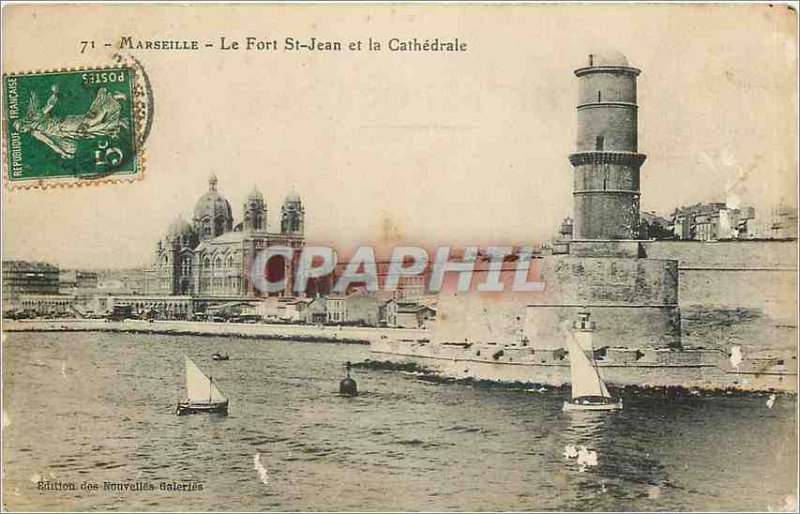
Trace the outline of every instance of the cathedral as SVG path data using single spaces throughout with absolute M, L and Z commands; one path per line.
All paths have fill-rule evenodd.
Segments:
M 267 204 L 261 192 L 255 187 L 244 202 L 242 210 L 242 221 L 235 225 L 230 202 L 217 191 L 217 177 L 212 175 L 209 181 L 209 189 L 195 204 L 191 224 L 181 216 L 170 224 L 164 238 L 158 242 L 151 277 L 150 294 L 238 298 L 253 298 L 261 295 L 253 287 L 249 278 L 251 266 L 258 253 L 268 246 L 280 245 L 295 248 L 295 260 L 304 244 L 304 210 L 300 197 L 294 192 L 286 197 L 282 206 L 279 232 L 269 232 Z M 269 260 L 267 273 L 276 280 L 287 277 L 286 288 L 282 294 L 291 296 L 292 271 L 295 265 L 278 256 Z

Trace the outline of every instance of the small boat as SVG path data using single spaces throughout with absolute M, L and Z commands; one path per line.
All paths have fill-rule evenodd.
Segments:
M 223 354 L 219 352 L 216 352 L 211 356 L 212 360 L 219 361 L 225 361 L 229 360 L 229 356 L 227 353 L 223 355 Z
M 227 414 L 228 406 L 228 399 L 224 397 L 214 383 L 212 377 L 207 377 L 196 365 L 192 360 L 185 356 L 186 376 L 186 386 L 187 398 L 178 403 L 176 414 L 180 415 L 200 413 L 214 413 Z
M 621 400 L 614 400 L 600 376 L 591 343 L 591 334 L 594 328 L 594 323 L 589 322 L 589 312 L 579 312 L 579 319 L 575 327 L 576 331 L 581 332 L 583 337 L 585 350 L 578 342 L 574 332 L 570 330 L 567 345 L 569 354 L 571 375 L 571 388 L 572 400 L 564 402 L 563 411 L 605 411 L 620 410 L 623 406 Z M 587 351 L 591 358 L 586 355 Z

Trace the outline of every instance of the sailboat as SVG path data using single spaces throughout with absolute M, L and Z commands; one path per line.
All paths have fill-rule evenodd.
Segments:
M 614 400 L 600 376 L 591 345 L 591 334 L 594 329 L 594 323 L 589 321 L 589 313 L 582 310 L 579 314 L 579 320 L 574 327 L 576 331 L 570 331 L 567 340 L 567 346 L 569 354 L 571 374 L 571 388 L 572 400 L 564 402 L 563 411 L 609 411 L 622 409 L 622 400 Z M 592 358 L 588 357 L 575 336 L 575 332 L 580 333 Z
M 228 406 L 228 399 L 224 397 L 214 383 L 212 378 L 207 377 L 190 358 L 185 357 L 186 379 L 186 384 L 187 398 L 178 403 L 176 414 L 181 415 L 207 412 L 212 413 L 216 413 L 227 414 Z

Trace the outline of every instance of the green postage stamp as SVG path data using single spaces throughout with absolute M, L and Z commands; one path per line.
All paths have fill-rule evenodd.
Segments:
M 134 86 L 134 72 L 129 66 L 100 69 L 20 74 L 8 74 L 3 77 L 4 103 L 6 186 L 45 187 L 52 185 L 79 185 L 101 181 L 136 180 L 142 171 L 141 140 L 137 138 L 136 100 Z

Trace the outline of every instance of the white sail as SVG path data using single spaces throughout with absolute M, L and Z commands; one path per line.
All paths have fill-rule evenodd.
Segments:
M 186 371 L 186 380 L 187 396 L 190 402 L 220 402 L 225 401 L 225 398 L 209 378 L 187 357 L 185 357 Z
M 570 337 L 567 338 L 567 344 L 569 352 L 571 373 L 571 381 L 572 399 L 587 396 L 594 396 L 610 398 L 610 394 L 595 368 L 570 332 Z

